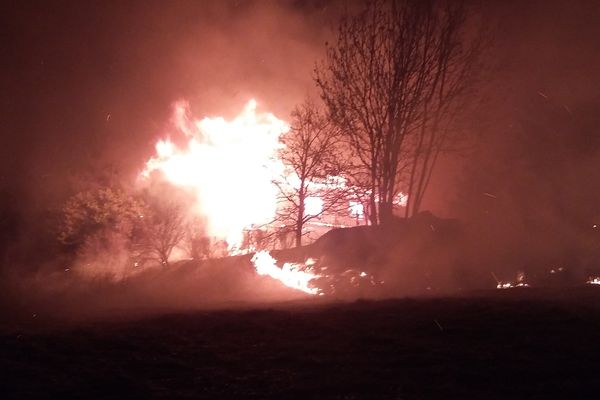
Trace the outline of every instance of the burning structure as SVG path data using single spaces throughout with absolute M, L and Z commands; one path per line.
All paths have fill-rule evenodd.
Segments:
M 202 229 L 212 242 L 226 242 L 227 254 L 231 255 L 255 252 L 252 262 L 258 274 L 269 276 L 292 288 L 311 294 L 323 294 L 322 290 L 310 285 L 310 281 L 327 278 L 326 266 L 315 267 L 316 260 L 307 257 L 277 266 L 277 262 L 265 249 L 290 247 L 289 234 L 306 236 L 309 245 L 330 229 L 368 224 L 367 206 L 361 199 L 356 188 L 349 187 L 344 176 L 316 175 L 309 180 L 289 167 L 289 157 L 280 157 L 288 142 L 282 139 L 290 130 L 290 124 L 269 113 L 257 111 L 257 102 L 252 98 L 231 121 L 221 117 L 208 117 L 198 120 L 191 116 L 189 104 L 181 102 L 175 104 L 172 121 L 174 129 L 170 137 L 159 140 L 156 145 L 156 154 L 148 160 L 140 176 L 142 181 L 159 180 L 184 191 L 193 199 L 189 214 L 203 224 Z M 281 211 L 291 203 L 301 207 L 303 222 L 299 227 L 290 229 L 290 218 L 281 219 Z M 342 271 L 353 282 L 367 278 L 374 282 L 372 275 L 352 268 Z M 304 189 L 299 206 L 289 193 L 299 188 Z M 408 197 L 401 192 L 394 203 L 399 207 L 405 207 Z
M 207 117 L 200 120 L 192 119 L 188 103 L 180 102 L 175 105 L 173 119 L 174 131 L 169 138 L 159 140 L 156 145 L 156 153 L 147 163 L 140 177 L 146 180 L 156 177 L 188 192 L 194 199 L 194 204 L 190 212 L 205 221 L 207 235 L 225 241 L 231 255 L 258 250 L 261 246 L 244 240 L 244 236 L 262 230 L 270 239 L 276 236 L 275 230 L 289 227 L 284 220 L 278 218 L 278 212 L 292 200 L 287 193 L 300 185 L 299 178 L 280 158 L 278 151 L 287 145 L 280 138 L 291 130 L 289 124 L 270 113 L 257 112 L 257 102 L 253 99 L 248 102 L 240 113 L 229 121 L 221 117 Z M 313 194 L 302 199 L 302 207 L 307 219 L 309 241 L 313 241 L 330 228 L 367 224 L 365 205 L 348 186 L 344 177 L 328 175 L 305 183 Z M 332 193 L 337 197 L 338 202 L 335 208 L 324 208 L 324 198 Z M 406 206 L 407 196 L 400 192 L 395 203 L 400 207 Z M 286 247 L 282 239 L 271 244 Z

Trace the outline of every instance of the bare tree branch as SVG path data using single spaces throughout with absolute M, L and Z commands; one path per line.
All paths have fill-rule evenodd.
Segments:
M 279 154 L 280 158 L 286 167 L 285 176 L 281 177 L 281 182 L 274 182 L 280 191 L 281 206 L 276 219 L 294 233 L 296 246 L 301 246 L 305 226 L 308 222 L 321 216 L 325 213 L 336 212 L 342 208 L 347 208 L 344 188 L 327 181 L 330 177 L 339 175 L 340 171 L 344 169 L 340 164 L 340 160 L 338 156 L 339 144 L 339 134 L 329 119 L 322 113 L 314 102 L 307 100 L 302 104 L 296 107 L 292 113 L 292 123 L 290 131 L 282 138 L 283 147 Z M 319 203 L 318 210 L 307 209 L 311 200 Z
M 340 22 L 336 44 L 328 46 L 326 60 L 315 68 L 315 80 L 332 121 L 340 130 L 343 140 L 351 150 L 351 160 L 356 179 L 368 194 L 369 217 L 372 225 L 391 219 L 394 202 L 401 190 L 408 190 L 407 216 L 418 211 L 438 157 L 450 137 L 448 130 L 444 128 L 450 114 L 457 112 L 457 99 L 468 85 L 474 58 L 477 54 L 475 42 L 465 40 L 466 9 L 460 1 L 445 1 L 377 0 L 368 3 L 362 12 L 356 15 L 345 15 Z

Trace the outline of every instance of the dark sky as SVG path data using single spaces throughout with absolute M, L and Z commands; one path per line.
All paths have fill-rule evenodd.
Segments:
M 491 41 L 486 48 L 483 71 L 477 86 L 482 90 L 473 97 L 476 107 L 467 117 L 468 133 L 479 140 L 475 147 L 461 157 L 442 166 L 438 170 L 428 198 L 429 207 L 453 213 L 460 209 L 473 211 L 472 203 L 490 202 L 490 197 L 481 197 L 484 192 L 496 193 L 506 201 L 506 208 L 512 208 L 529 196 L 533 185 L 543 191 L 562 195 L 593 187 L 591 183 L 600 176 L 589 172 L 595 164 L 599 168 L 600 110 L 600 46 L 597 40 L 600 35 L 600 1 L 490 1 L 481 3 L 481 9 L 491 31 Z M 545 204 L 556 200 L 550 196 L 537 197 L 532 194 L 529 207 L 544 208 Z M 469 197 L 456 190 L 472 190 L 479 198 Z M 478 181 L 478 186 L 472 188 L 464 181 Z M 508 187 L 516 184 L 520 190 L 513 188 L 510 194 Z M 552 160 L 541 166 L 543 159 Z M 448 180 L 448 172 L 454 175 Z
M 75 174 L 90 160 L 116 164 L 125 171 L 140 168 L 167 124 L 172 102 L 183 98 L 189 100 L 196 115 L 227 115 L 237 112 L 250 97 L 255 97 L 264 108 L 286 119 L 294 104 L 313 88 L 310 71 L 323 48 L 327 28 L 333 24 L 328 4 L 286 2 L 110 1 L 77 2 L 24 2 L 2 11 L 2 137 L 1 147 L 2 185 L 12 188 L 21 186 L 26 192 L 45 193 L 60 190 L 69 174 Z
M 67 188 L 68 178 L 92 162 L 115 164 L 124 171 L 132 174 L 151 153 L 154 142 L 164 131 L 173 101 L 183 98 L 189 100 L 196 115 L 234 113 L 251 96 L 277 115 L 285 119 L 294 105 L 315 88 L 310 76 L 315 61 L 321 57 L 341 3 L 290 1 L 71 1 L 15 2 L 4 4 L 0 23 L 2 54 L 0 107 L 2 111 L 0 122 L 0 185 L 9 192 L 23 194 L 28 200 L 60 198 Z M 526 132 L 522 119 L 547 121 L 547 108 L 563 109 L 578 133 L 562 139 L 586 148 L 596 146 L 597 128 L 595 116 L 600 114 L 600 57 L 598 40 L 600 36 L 600 1 L 482 1 L 481 8 L 496 41 L 486 53 L 486 76 L 483 81 L 484 92 L 477 101 L 482 104 L 472 119 L 484 143 L 507 143 Z M 444 171 L 457 170 L 449 167 L 437 174 L 429 205 L 440 208 L 453 196 L 454 184 Z M 499 154 L 490 150 L 490 158 Z

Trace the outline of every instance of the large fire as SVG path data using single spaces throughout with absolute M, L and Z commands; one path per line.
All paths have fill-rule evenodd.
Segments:
M 196 213 L 206 220 L 209 236 L 226 240 L 230 251 L 234 253 L 240 251 L 244 230 L 270 223 L 275 217 L 277 205 L 277 189 L 272 182 L 283 171 L 283 165 L 275 156 L 280 145 L 279 137 L 289 129 L 288 124 L 269 113 L 258 113 L 256 100 L 250 100 L 236 117 L 229 121 L 221 117 L 207 118 L 196 120 L 191 117 L 188 104 L 181 102 L 176 104 L 174 122 L 178 134 L 184 136 L 186 146 L 180 147 L 169 139 L 160 140 L 156 145 L 156 155 L 148 161 L 142 175 L 148 177 L 155 171 L 160 172 L 165 179 L 174 185 L 192 191 L 196 198 Z
M 195 213 L 203 217 L 207 224 L 206 228 L 209 235 L 227 241 L 230 254 L 241 252 L 244 232 L 270 223 L 275 219 L 277 209 L 278 189 L 273 182 L 279 179 L 285 168 L 276 155 L 280 145 L 279 137 L 290 129 L 288 124 L 269 113 L 258 113 L 256 100 L 250 100 L 236 117 L 229 121 L 221 117 L 192 119 L 188 103 L 181 102 L 175 105 L 174 122 L 176 133 L 184 138 L 184 146 L 178 146 L 168 138 L 159 140 L 156 145 L 156 155 L 147 162 L 141 176 L 148 178 L 155 173 L 175 186 L 191 191 L 196 198 Z M 268 252 L 262 251 L 253 255 L 252 262 L 258 274 L 272 277 L 288 287 L 314 295 L 319 294 L 319 290 L 310 286 L 309 282 L 319 276 L 310 272 L 309 262 L 305 265 L 286 263 L 280 269 Z M 306 213 L 318 214 L 321 210 L 323 201 L 317 197 L 309 197 L 306 203 Z
M 290 129 L 287 123 L 270 113 L 257 111 L 257 102 L 251 99 L 237 116 L 229 120 L 221 117 L 192 118 L 188 102 L 180 102 L 175 105 L 173 120 L 174 131 L 171 136 L 158 141 L 155 146 L 156 154 L 148 160 L 141 175 L 145 179 L 164 179 L 172 185 L 185 190 L 192 194 L 195 199 L 194 205 L 190 211 L 204 220 L 206 233 L 210 238 L 226 241 L 229 254 L 236 254 L 258 250 L 244 241 L 245 233 L 264 228 L 272 228 L 277 216 L 282 182 L 294 188 L 301 183 L 296 175 L 285 166 L 277 156 L 282 144 L 279 137 Z M 322 277 L 312 272 L 311 265 L 287 263 L 280 268 L 268 252 L 259 252 L 251 259 L 258 274 L 270 276 L 287 286 L 313 295 L 322 293 L 309 285 L 313 279 Z M 319 181 L 310 183 L 314 193 L 305 199 L 305 215 L 321 216 L 325 201 L 316 194 L 321 188 L 325 191 L 346 189 L 346 180 L 339 176 L 329 176 Z M 347 217 L 358 224 L 365 211 L 361 202 L 349 200 Z M 336 216 L 334 225 L 329 221 L 320 219 L 311 223 L 327 227 L 342 226 Z M 406 195 L 400 193 L 394 204 L 406 205 Z

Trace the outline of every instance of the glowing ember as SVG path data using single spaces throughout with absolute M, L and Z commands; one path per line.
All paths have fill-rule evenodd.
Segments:
M 210 235 L 227 241 L 230 251 L 234 253 L 240 250 L 244 229 L 269 223 L 275 217 L 277 204 L 277 190 L 272 180 L 282 172 L 284 166 L 274 156 L 280 145 L 278 137 L 289 129 L 288 124 L 269 113 L 256 113 L 257 102 L 251 99 L 240 114 L 230 121 L 218 117 L 195 120 L 190 117 L 188 103 L 178 103 L 175 108 L 174 123 L 178 133 L 184 136 L 188 143 L 180 148 L 168 139 L 160 140 L 156 145 L 156 156 L 148 161 L 142 176 L 148 178 L 155 171 L 160 172 L 162 177 L 174 185 L 189 190 L 195 195 L 197 202 L 195 212 L 206 219 Z
M 285 263 L 281 269 L 276 264 L 276 260 L 272 257 L 268 251 L 261 251 L 256 253 L 251 260 L 258 274 L 262 276 L 268 276 L 281 282 L 283 285 L 314 295 L 320 294 L 320 290 L 309 286 L 310 281 L 321 276 L 312 273 L 308 270 L 303 270 L 304 264 Z M 311 265 L 313 261 L 309 259 L 305 265 Z
M 587 284 L 600 285 L 600 277 L 590 277 L 587 282 Z
M 515 288 L 519 287 L 520 288 L 529 287 L 529 284 L 522 282 L 517 283 L 507 282 L 499 282 L 497 285 L 497 289 L 504 289 Z

